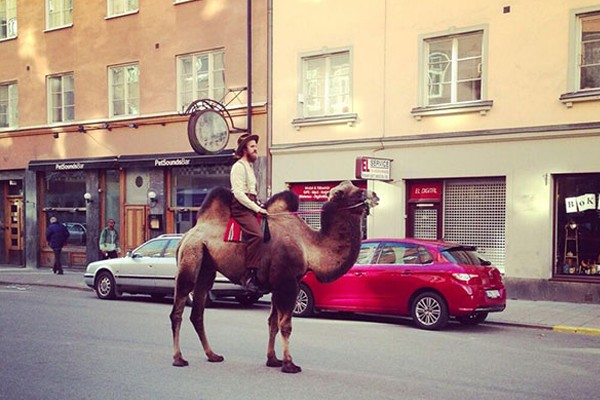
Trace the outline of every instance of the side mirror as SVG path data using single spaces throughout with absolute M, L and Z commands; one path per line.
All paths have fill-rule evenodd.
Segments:
M 126 257 L 132 257 L 132 251 L 130 250 L 128 250 L 126 254 Z

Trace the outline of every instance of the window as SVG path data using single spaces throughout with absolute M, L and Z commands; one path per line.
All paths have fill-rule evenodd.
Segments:
M 17 10 L 16 5 L 16 0 L 0 0 L 0 40 L 12 38 L 16 37 L 17 33 L 17 21 L 16 14 Z
M 48 101 L 48 119 L 49 123 L 56 123 L 74 121 L 74 80 L 72 72 L 67 74 L 48 77 L 47 81 Z
M 482 31 L 425 40 L 426 56 L 426 78 L 427 82 L 425 88 L 426 92 L 425 97 L 427 105 L 447 104 L 481 100 L 482 74 L 482 41 L 483 35 Z
M 138 0 L 108 0 L 108 16 L 116 16 L 134 12 L 138 11 Z
M 112 67 L 109 68 L 109 94 L 110 98 L 109 107 L 109 115 L 113 117 L 139 114 L 139 73 L 137 64 L 131 64 L 131 65 Z
M 302 82 L 299 100 L 301 116 L 305 118 L 309 117 L 344 114 L 351 112 L 351 89 L 350 50 L 308 56 L 301 59 L 301 78 Z
M 73 0 L 46 0 L 46 29 L 52 29 L 67 26 L 72 24 L 73 4 Z
M 421 256 L 428 259 L 425 262 L 430 262 L 431 257 L 426 249 L 417 247 L 416 245 L 404 243 L 385 243 L 382 248 L 376 264 L 386 264 L 403 265 L 420 264 L 424 263 Z
M 0 128 L 11 128 L 17 126 L 18 114 L 18 100 L 17 83 L 8 83 L 6 84 L 0 84 Z
M 555 263 L 554 276 L 600 279 L 600 173 L 588 173 L 584 174 L 555 175 L 555 236 Z
M 163 252 L 165 248 L 168 243 L 168 240 L 154 240 L 144 244 L 134 251 L 135 255 L 143 257 L 162 257 Z
M 580 64 L 578 89 L 582 90 L 591 89 L 600 89 L 600 13 L 580 16 L 579 25 L 580 33 L 579 37 L 580 43 L 579 53 L 581 62 Z
M 178 91 L 178 109 L 183 111 L 194 101 L 200 99 L 213 99 L 221 102 L 225 95 L 225 78 L 224 55 L 224 51 L 213 51 L 215 52 L 201 53 L 177 57 Z

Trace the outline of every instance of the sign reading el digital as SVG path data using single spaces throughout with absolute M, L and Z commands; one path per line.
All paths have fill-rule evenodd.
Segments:
M 388 159 L 367 157 L 357 157 L 355 167 L 355 175 L 357 179 L 389 180 L 391 180 L 391 166 L 392 160 Z

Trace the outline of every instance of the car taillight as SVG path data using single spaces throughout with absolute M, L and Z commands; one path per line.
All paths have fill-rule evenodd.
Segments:
M 461 273 L 453 273 L 452 276 L 459 281 L 464 282 L 462 283 L 476 284 L 480 284 L 482 283 L 480 278 L 479 275 L 475 274 Z

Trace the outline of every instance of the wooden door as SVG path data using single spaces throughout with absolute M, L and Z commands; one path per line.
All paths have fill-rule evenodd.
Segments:
M 7 216 L 6 231 L 6 249 L 9 251 L 19 251 L 23 250 L 23 238 L 22 233 L 23 223 L 22 210 L 23 202 L 22 197 L 17 197 L 13 198 L 9 198 L 7 202 L 7 207 L 4 214 Z
M 124 226 L 125 230 L 125 237 L 121 244 L 125 252 L 134 249 L 146 241 L 149 236 L 146 222 L 147 220 L 147 206 L 139 205 L 130 205 L 125 207 L 125 222 Z

